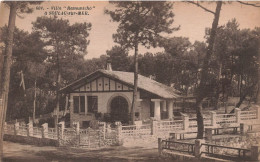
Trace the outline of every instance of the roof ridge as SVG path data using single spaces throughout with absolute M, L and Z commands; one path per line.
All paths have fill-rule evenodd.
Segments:
M 163 98 L 174 98 L 179 97 L 178 93 L 180 93 L 179 91 L 174 88 L 159 82 L 143 75 L 139 74 L 138 75 L 139 79 L 138 80 L 138 89 L 144 90 L 149 92 L 150 93 L 157 95 Z M 132 86 L 134 85 L 134 72 L 117 71 L 113 71 L 102 69 L 98 69 L 98 70 L 83 77 L 82 78 L 75 81 L 61 89 L 60 91 L 66 90 L 68 88 L 79 83 L 79 82 L 83 81 L 89 77 L 93 76 L 97 73 L 102 73 L 102 74 L 112 78 L 117 79 L 123 82 Z

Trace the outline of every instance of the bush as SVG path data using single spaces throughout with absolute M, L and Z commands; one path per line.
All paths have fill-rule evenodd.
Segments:
M 105 113 L 104 116 L 104 120 L 103 118 L 104 122 L 109 123 L 111 122 L 111 115 L 109 113 Z
M 48 118 L 46 119 L 41 119 L 39 120 L 39 124 L 38 125 L 40 126 L 45 123 L 48 123 L 48 127 L 53 128 L 55 127 L 54 122 L 54 118 Z
M 90 123 L 90 128 L 95 129 L 99 129 L 98 121 L 96 120 L 91 120 Z

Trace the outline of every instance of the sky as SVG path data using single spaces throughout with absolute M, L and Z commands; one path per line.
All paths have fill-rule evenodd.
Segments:
M 37 6 L 42 6 L 44 10 L 38 10 L 33 5 L 34 11 L 32 14 L 22 14 L 23 18 L 16 17 L 16 26 L 21 29 L 30 32 L 32 31 L 32 22 L 36 20 L 37 17 L 42 16 L 47 12 L 49 17 L 49 12 L 54 11 L 67 11 L 68 7 L 91 7 L 92 9 L 87 11 L 89 15 L 76 15 L 58 16 L 59 18 L 68 19 L 72 25 L 77 22 L 90 22 L 92 26 L 89 37 L 90 43 L 87 48 L 87 52 L 85 59 L 97 58 L 101 55 L 106 53 L 106 51 L 111 49 L 115 44 L 111 34 L 116 33 L 117 23 L 111 21 L 110 16 L 104 14 L 104 8 L 111 9 L 115 7 L 106 1 L 89 1 L 85 2 L 79 1 L 68 2 L 56 1 L 49 2 L 45 2 Z M 213 19 L 213 14 L 206 12 L 202 9 L 194 5 L 183 2 L 174 2 L 173 11 L 175 15 L 173 26 L 178 27 L 180 24 L 180 30 L 166 36 L 171 37 L 177 36 L 188 37 L 192 43 L 197 40 L 200 41 L 205 41 L 204 37 L 206 28 L 211 26 Z M 241 29 L 248 28 L 252 29 L 256 27 L 260 27 L 260 8 L 250 6 L 242 5 L 236 2 L 224 4 L 221 11 L 219 25 L 225 25 L 230 19 L 236 18 L 239 24 Z M 1 3 L 0 10 L 0 27 L 8 23 L 9 9 Z M 163 48 L 149 49 L 149 50 L 143 47 L 140 47 L 140 53 L 152 52 L 154 53 L 163 51 Z M 202 5 L 214 11 L 216 4 L 213 2 L 209 3 L 205 1 Z M 61 10 L 55 10 L 51 9 L 52 6 L 61 7 Z M 134 51 L 129 51 L 131 55 Z M 82 10 L 73 10 L 76 11 L 84 11 Z

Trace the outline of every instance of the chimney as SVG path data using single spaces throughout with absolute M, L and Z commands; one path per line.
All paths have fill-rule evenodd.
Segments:
M 107 63 L 106 70 L 111 71 L 112 71 L 112 67 L 111 62 L 109 57 L 107 60 Z

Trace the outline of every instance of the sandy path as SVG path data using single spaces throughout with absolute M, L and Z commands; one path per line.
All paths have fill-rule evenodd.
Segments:
M 17 143 L 7 142 L 5 140 L 4 147 L 4 161 L 25 161 L 27 162 L 34 161 L 32 162 L 58 161 L 111 161 L 115 162 L 120 161 L 159 161 L 158 156 L 158 152 L 156 148 L 149 149 L 142 147 L 131 147 L 117 146 L 92 150 L 79 148 L 73 148 L 53 147 L 47 146 L 41 147 L 30 145 L 26 145 Z

